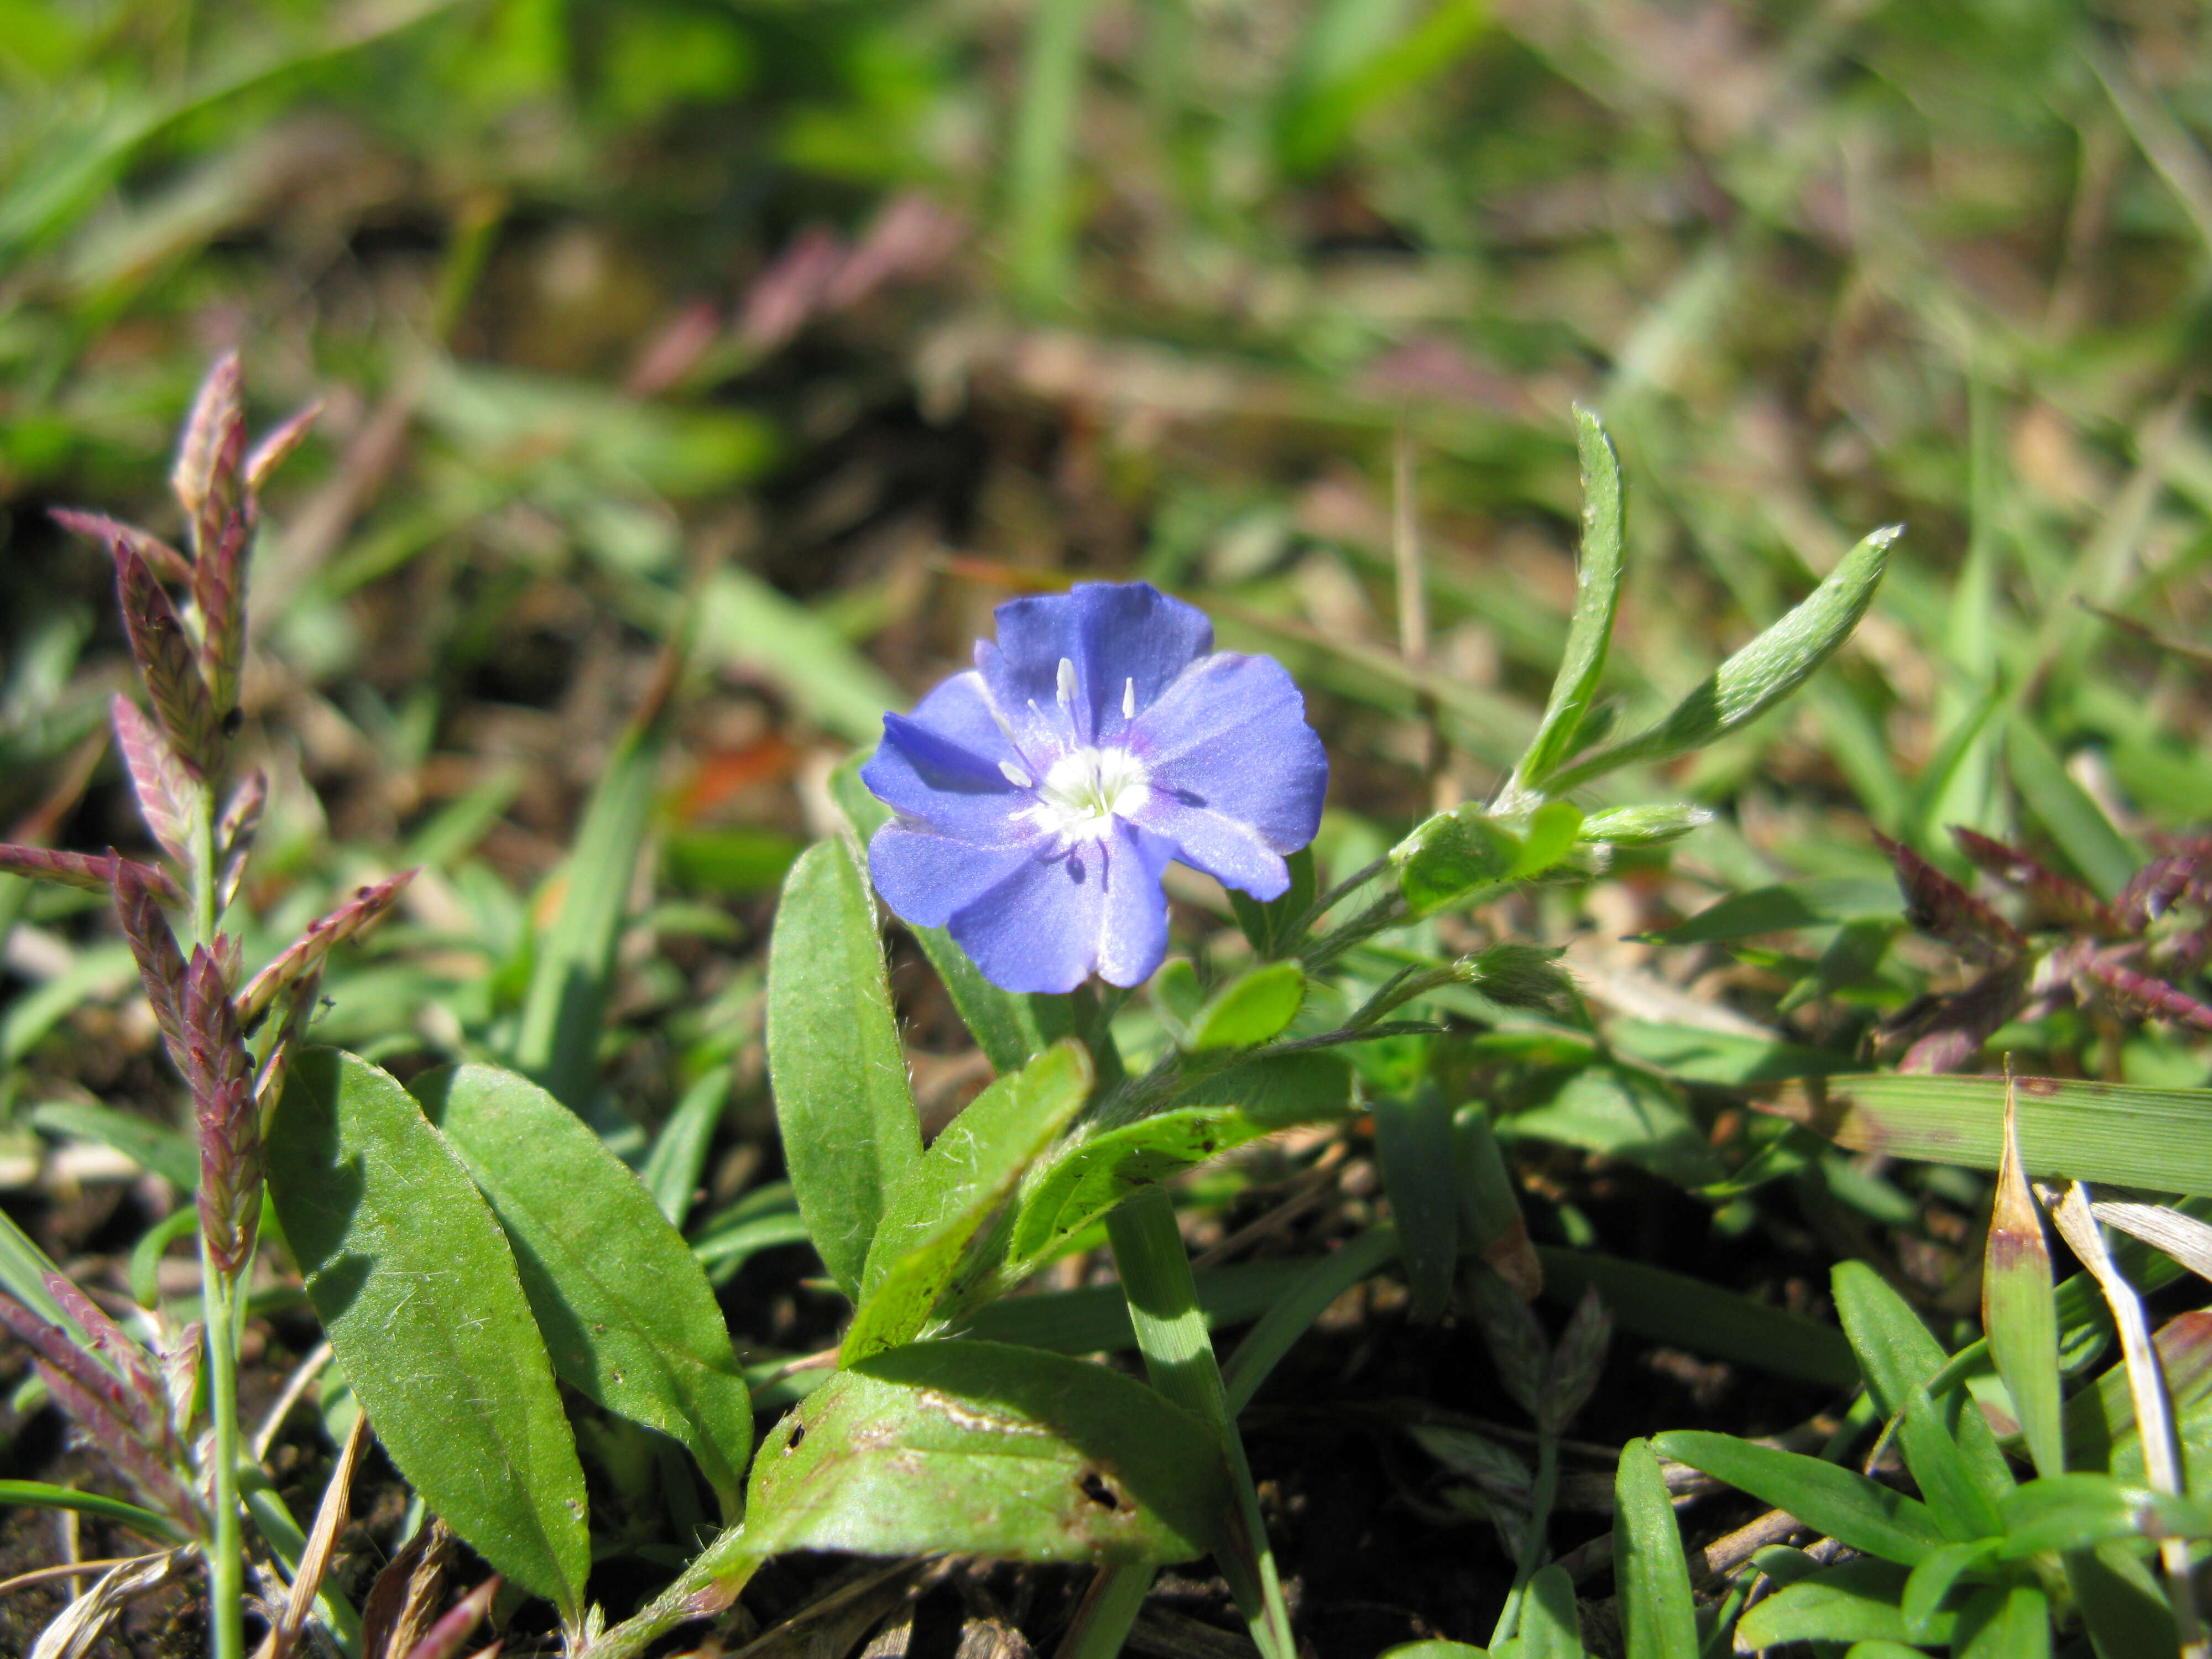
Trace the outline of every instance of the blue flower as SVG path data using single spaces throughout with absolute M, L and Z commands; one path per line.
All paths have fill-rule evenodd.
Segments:
M 1094 973 L 1118 987 L 1140 984 L 1158 967 L 1168 945 L 1164 868 L 1178 860 L 1262 901 L 1280 896 L 1290 882 L 1284 856 L 1309 844 L 1318 829 L 1328 761 L 1290 675 L 1272 658 L 1212 652 L 1212 626 L 1200 611 L 1143 583 L 1091 583 L 1064 595 L 1018 599 L 997 608 L 998 642 L 978 641 L 975 667 L 940 684 L 908 717 L 886 714 L 883 743 L 860 776 L 896 814 L 870 842 L 870 874 L 890 908 L 912 925 L 947 927 L 989 981 L 1012 992 L 1068 992 Z

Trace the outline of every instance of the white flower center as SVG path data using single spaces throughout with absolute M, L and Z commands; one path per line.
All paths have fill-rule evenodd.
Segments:
M 1121 748 L 1080 747 L 1065 753 L 1054 762 L 1037 790 L 1037 802 L 1025 815 L 1045 830 L 1070 840 L 1103 840 L 1109 833 L 1115 817 L 1128 817 L 1142 809 L 1151 794 L 1146 770 L 1134 755 Z

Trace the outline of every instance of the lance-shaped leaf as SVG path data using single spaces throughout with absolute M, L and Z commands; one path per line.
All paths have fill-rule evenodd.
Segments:
M 882 1215 L 921 1155 L 919 1131 L 872 912 L 860 871 L 843 841 L 832 838 L 802 854 L 787 879 L 770 944 L 766 1043 L 777 1116 L 793 1184 L 815 1246 L 833 1278 L 857 1304 L 870 1246 Z
M 1625 505 L 1619 457 L 1598 416 L 1578 404 L 1574 411 L 1583 493 L 1582 544 L 1577 562 L 1576 598 L 1565 650 L 1537 734 L 1522 757 L 1507 794 L 1540 787 L 1573 751 L 1602 675 L 1617 609 L 1623 568 Z
M 131 862 L 139 879 L 161 903 L 173 906 L 183 903 L 183 894 L 168 872 L 157 866 L 119 860 L 114 855 L 93 855 L 10 844 L 0 844 L 0 872 L 104 894 L 111 892 L 117 862 Z
M 246 435 L 241 396 L 242 368 L 234 351 L 220 358 L 204 380 L 185 425 L 171 481 L 174 492 L 193 526 L 195 558 L 202 562 L 240 502 Z
M 1029 1561 L 1171 1562 L 1226 1547 L 1231 1502 L 1227 1470 L 1215 1431 L 1142 1383 L 1100 1366 L 1002 1344 L 954 1340 L 916 1344 L 878 1354 L 838 1373 L 776 1426 L 757 1458 L 747 1504 L 748 1545 L 759 1550 L 823 1549 L 884 1555 L 947 1551 Z
M 1853 1471 L 1812 1456 L 1787 1452 L 1724 1435 L 1693 1431 L 1674 1431 L 1654 1437 L 1652 1446 L 1659 1455 L 1680 1461 L 1792 1515 L 1808 1526 L 1866 1553 L 1910 1566 L 1948 1541 L 1927 1506 Z
M 2008 1089 L 2002 1127 L 2003 1141 L 1984 1264 L 1982 1312 L 1991 1356 L 2009 1394 L 2024 1437 L 2039 1472 L 2051 1477 L 2064 1469 L 2057 1323 L 2050 1255 L 2040 1215 L 2020 1158 L 2014 1093 Z
M 736 1513 L 752 1437 L 750 1400 L 720 1311 L 698 1261 L 637 1177 L 573 1111 L 529 1079 L 489 1066 L 441 1066 L 412 1082 L 410 1091 L 468 1168 L 507 1234 L 526 1295 L 556 1369 L 563 1379 L 611 1410 L 670 1435 L 691 1451 L 731 1516 Z
M 510 1579 L 554 1601 L 571 1626 L 580 1621 L 589 1552 L 582 1474 L 550 1365 L 504 1234 L 460 1161 L 397 1081 L 364 1060 L 316 1048 L 297 1056 L 272 1121 L 268 1147 L 270 1190 L 329 1340 L 392 1459 L 431 1509 Z
M 2125 1361 L 2115 1364 L 2068 1400 L 2063 1414 L 2069 1467 L 2106 1472 L 2133 1483 L 2144 1481 L 2146 1462 L 2130 1365 Z M 2172 1417 L 2189 1441 L 2202 1441 L 2212 1398 L 2212 1311 L 2199 1310 L 2180 1314 L 2158 1329 L 2154 1342 Z M 2100 1203 L 2094 1207 L 2100 1220 L 2111 1206 Z
M 2160 1088 L 2075 1079 L 2025 1077 L 2016 1079 L 2016 1127 L 2025 1170 L 2036 1179 L 2058 1177 L 2187 1194 L 2212 1194 L 2212 1137 L 2204 1131 L 2212 1107 L 2212 1090 Z M 1880 1073 L 1845 1075 L 1789 1085 L 1771 1109 L 1855 1151 L 1988 1170 L 1998 1168 L 2004 1146 L 2007 1079 L 1995 1076 L 1907 1076 Z
M 189 866 L 191 860 L 191 836 L 203 787 L 179 760 L 160 728 L 126 696 L 118 693 L 111 702 L 111 723 L 144 822 L 157 842 L 177 862 Z
M 1699 1651 L 1696 1616 L 1683 1547 L 1663 1475 L 1648 1440 L 1636 1439 L 1622 1447 L 1615 1480 L 1614 1562 L 1627 1659 L 1693 1659 Z
M 1901 525 L 1876 531 L 1855 546 L 1803 601 L 1724 662 L 1656 726 L 1599 751 L 1556 775 L 1549 781 L 1548 792 L 1557 796 L 1627 763 L 1656 762 L 1716 742 L 1753 720 L 1801 685 L 1849 636 L 1873 599 Z
M 118 602 L 134 658 L 143 677 L 155 719 L 175 757 L 198 778 L 210 777 L 219 766 L 222 738 L 219 718 L 189 639 L 167 595 L 143 559 L 120 541 L 112 544 L 118 573 Z
M 64 528 L 107 544 L 125 544 L 143 559 L 161 580 L 185 585 L 191 581 L 191 562 L 173 546 L 140 528 L 117 520 L 106 515 L 75 509 L 51 508 L 49 516 Z
M 1087 1101 L 1094 1077 L 1089 1052 L 1071 1039 L 1056 1045 L 1019 1073 L 996 1082 L 971 1102 L 935 1139 L 893 1197 L 875 1234 L 863 1273 L 863 1295 L 840 1352 L 846 1364 L 918 1337 L 951 1281 L 967 1246 L 989 1216 L 1006 1201 L 1025 1171 L 1044 1153 Z
M 140 872 L 145 866 L 109 855 L 113 896 L 121 928 L 139 970 L 142 982 L 174 1064 L 189 1079 L 191 1062 L 183 1011 L 188 967 L 152 886 Z
M 1269 1133 L 1271 1127 L 1255 1121 L 1237 1107 L 1189 1107 L 1158 1113 L 1132 1124 L 1081 1139 L 1059 1156 L 1023 1194 L 1011 1237 L 1010 1258 L 1019 1268 L 1048 1260 L 1066 1240 L 1096 1221 L 1133 1193 Z
M 389 909 L 418 871 L 411 868 L 380 882 L 360 886 L 346 903 L 311 924 L 304 934 L 252 978 L 236 1000 L 240 1024 L 250 1029 L 267 1012 L 274 1000 L 288 987 L 320 970 L 331 951 L 375 922 Z
M 187 1077 L 192 1091 L 201 1161 L 198 1200 L 203 1236 L 212 1258 L 224 1273 L 236 1273 L 251 1257 L 261 1207 L 262 1158 L 252 1066 L 217 955 L 196 945 L 188 967 L 181 1012 L 189 1060 Z

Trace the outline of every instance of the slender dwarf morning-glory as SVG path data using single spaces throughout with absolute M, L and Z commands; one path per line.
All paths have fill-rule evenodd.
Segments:
M 1067 594 L 1018 599 L 997 607 L 998 641 L 977 642 L 974 667 L 938 685 L 908 717 L 886 714 L 883 742 L 860 776 L 896 815 L 870 841 L 870 875 L 889 906 L 909 924 L 947 927 L 989 981 L 1012 992 L 1066 992 L 1095 974 L 1117 987 L 1140 984 L 1159 966 L 1168 945 L 1164 868 L 1179 860 L 1261 901 L 1279 896 L 1290 884 L 1285 858 L 1314 839 L 1328 780 L 1328 759 L 1289 673 L 1270 657 L 1212 652 L 1212 625 L 1200 611 L 1141 583 L 1078 585 Z

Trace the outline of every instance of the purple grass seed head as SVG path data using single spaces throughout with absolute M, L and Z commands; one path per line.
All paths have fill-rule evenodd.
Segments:
M 1328 758 L 1291 676 L 1272 658 L 1213 652 L 1211 624 L 1200 611 L 1141 582 L 1079 584 L 1069 593 L 1016 599 L 997 607 L 998 641 L 978 641 L 975 667 L 940 684 L 908 717 L 886 714 L 883 743 L 860 776 L 896 814 L 871 840 L 870 875 L 890 907 L 909 924 L 947 927 L 989 981 L 1012 992 L 1066 993 L 1095 974 L 1117 987 L 1137 986 L 1158 969 L 1168 945 L 1164 868 L 1179 860 L 1263 902 L 1281 896 L 1290 883 L 1285 858 L 1313 841 L 1328 778 Z

